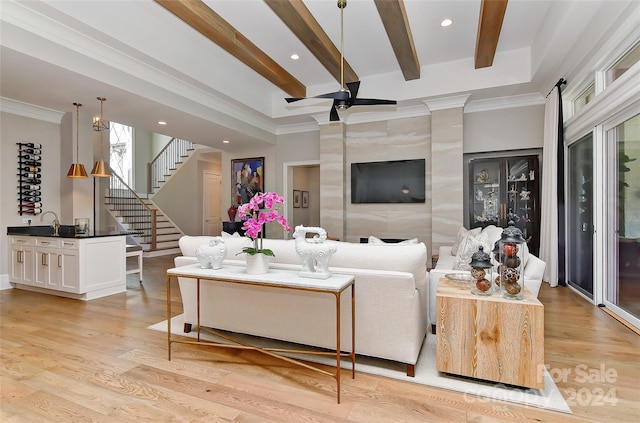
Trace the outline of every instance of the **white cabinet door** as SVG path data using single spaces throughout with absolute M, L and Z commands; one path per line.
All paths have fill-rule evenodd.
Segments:
M 33 285 L 39 287 L 51 289 L 57 289 L 57 281 L 55 273 L 56 254 L 54 250 L 43 248 L 35 248 L 35 272 Z
M 10 281 L 16 283 L 27 285 L 34 285 L 34 251 L 33 247 L 24 246 L 20 245 L 12 246 L 11 253 L 11 258 Z
M 80 293 L 79 274 L 79 255 L 77 250 L 61 250 L 57 256 L 57 277 L 60 282 L 58 289 L 69 292 Z

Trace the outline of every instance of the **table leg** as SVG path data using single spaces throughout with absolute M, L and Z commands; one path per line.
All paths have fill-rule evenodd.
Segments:
M 355 284 L 351 284 L 351 314 L 352 326 L 351 330 L 352 334 L 352 346 L 351 350 L 352 370 L 352 379 L 355 379 Z
M 341 296 L 339 291 L 335 294 L 336 300 L 336 357 L 336 370 L 337 392 L 337 403 L 340 404 L 340 377 L 341 369 L 340 365 L 341 361 L 341 348 L 340 343 L 341 333 L 340 310 L 341 306 L 340 301 Z
M 167 330 L 168 352 L 168 360 L 171 361 L 171 288 L 170 284 L 171 276 L 167 275 L 166 281 L 167 287 L 166 285 L 167 297 L 167 326 L 168 326 Z

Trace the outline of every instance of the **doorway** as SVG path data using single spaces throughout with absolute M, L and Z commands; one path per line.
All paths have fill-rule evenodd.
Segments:
M 297 225 L 320 227 L 320 164 L 318 160 L 312 161 L 287 162 L 283 164 L 283 184 L 286 208 L 285 215 L 292 229 Z M 299 197 L 301 201 L 294 201 L 294 189 Z M 285 236 L 290 237 L 291 233 Z
M 222 183 L 221 175 L 218 173 L 207 171 L 203 171 L 203 235 L 208 236 L 217 236 L 221 234 L 221 181 Z

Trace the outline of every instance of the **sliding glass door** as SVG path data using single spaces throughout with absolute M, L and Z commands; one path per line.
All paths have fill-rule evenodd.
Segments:
M 609 196 L 614 207 L 610 208 L 608 217 L 613 226 L 609 245 L 613 246 L 612 250 L 615 267 L 609 271 L 610 277 L 606 278 L 605 285 L 605 304 L 623 315 L 628 313 L 634 319 L 640 319 L 640 113 L 609 130 L 606 134 L 607 144 L 616 148 L 615 165 L 611 167 L 610 178 L 618 182 L 610 187 L 612 192 Z
M 593 181 L 593 137 L 591 133 L 568 147 L 568 155 L 569 182 L 568 191 L 567 248 L 568 257 L 567 264 L 567 283 L 589 298 L 593 298 L 594 290 L 593 231 L 594 192 Z

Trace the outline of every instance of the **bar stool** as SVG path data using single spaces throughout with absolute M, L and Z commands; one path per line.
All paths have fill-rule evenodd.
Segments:
M 142 247 L 137 245 L 127 244 L 126 247 L 126 258 L 131 257 L 137 257 L 137 267 L 131 269 L 126 271 L 127 276 L 129 274 L 139 273 L 139 280 L 142 284 L 143 276 L 143 252 Z

